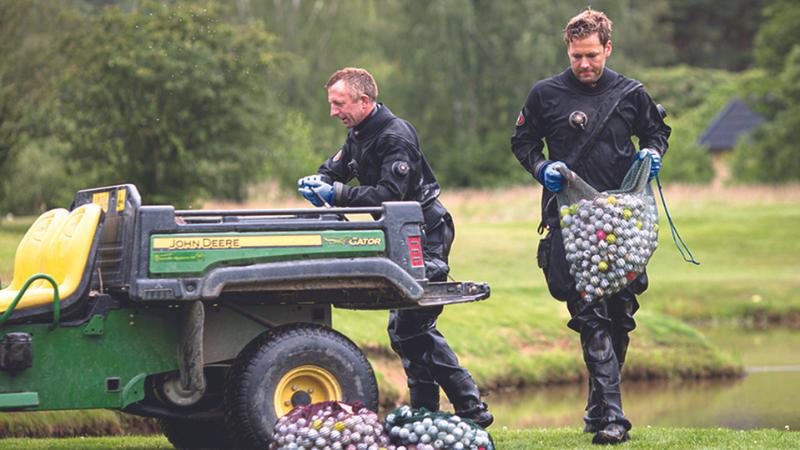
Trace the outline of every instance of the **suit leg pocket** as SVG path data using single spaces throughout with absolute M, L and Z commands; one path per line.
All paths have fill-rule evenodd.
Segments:
M 558 229 L 551 229 L 545 238 L 541 239 L 539 245 L 537 253 L 538 266 L 542 269 L 549 291 L 554 298 L 561 301 L 568 301 L 576 296 L 575 285 L 573 277 L 569 274 L 569 266 L 566 259 L 560 232 Z
M 551 248 L 552 240 L 552 234 L 548 232 L 548 234 L 544 238 L 539 241 L 537 252 L 537 259 L 538 267 L 542 269 L 546 276 L 549 265 L 550 252 Z

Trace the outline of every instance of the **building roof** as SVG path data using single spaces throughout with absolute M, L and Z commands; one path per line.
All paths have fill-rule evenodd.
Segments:
M 728 103 L 724 109 L 716 116 L 699 138 L 698 144 L 706 147 L 711 151 L 728 150 L 734 148 L 736 142 L 741 135 L 750 131 L 765 121 L 763 117 L 752 111 L 742 100 L 734 99 Z

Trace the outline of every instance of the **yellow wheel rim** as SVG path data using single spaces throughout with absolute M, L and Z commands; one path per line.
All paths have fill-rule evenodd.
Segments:
M 342 401 L 341 387 L 334 376 L 328 371 L 320 367 L 312 365 L 306 365 L 294 368 L 281 377 L 276 387 L 273 403 L 278 417 L 282 416 L 291 411 L 298 402 L 304 403 L 306 401 L 313 403 L 328 401 Z

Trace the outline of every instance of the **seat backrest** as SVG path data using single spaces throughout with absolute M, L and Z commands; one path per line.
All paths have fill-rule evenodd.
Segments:
M 141 198 L 135 186 L 130 184 L 124 184 L 83 190 L 79 191 L 74 198 L 71 209 L 89 203 L 94 203 L 100 205 L 104 211 L 103 223 L 95 260 L 95 269 L 92 274 L 92 289 L 126 295 L 130 286 L 131 268 L 136 259 L 137 251 L 135 244 L 135 224 L 141 204 Z
M 85 272 L 92 269 L 88 265 L 88 259 L 95 237 L 102 212 L 102 208 L 94 204 L 85 204 L 73 210 L 62 224 L 58 233 L 46 252 L 44 272 L 50 274 L 59 285 L 59 294 L 61 298 L 65 298 L 74 293 L 78 287 Z
M 30 276 L 44 271 L 45 257 L 48 247 L 52 242 L 55 235 L 57 235 L 69 213 L 66 209 L 61 208 L 48 211 L 39 216 L 26 233 L 17 248 L 14 265 L 13 279 L 7 288 L 13 290 L 19 290 Z M 30 287 L 36 287 L 41 284 L 42 280 L 38 280 Z

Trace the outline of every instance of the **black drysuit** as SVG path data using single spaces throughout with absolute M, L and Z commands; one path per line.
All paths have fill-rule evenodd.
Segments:
M 663 155 L 666 151 L 671 130 L 664 122 L 658 107 L 639 83 L 606 68 L 594 87 L 577 81 L 570 68 L 556 76 L 540 81 L 533 86 L 518 117 L 515 132 L 511 140 L 513 154 L 525 168 L 543 185 L 543 168 L 548 161 L 561 161 L 597 190 L 602 191 L 619 188 L 637 153 L 631 137 L 638 136 L 640 148 L 650 148 Z M 629 341 L 628 333 L 636 327 L 633 316 L 639 306 L 635 296 L 647 289 L 648 280 L 645 272 L 625 289 L 604 301 L 588 303 L 580 299 L 566 260 L 554 194 L 544 188 L 542 198 L 542 226 L 548 230 L 547 236 L 540 242 L 537 256 L 552 296 L 565 302 L 572 317 L 567 326 L 580 333 L 584 359 L 589 373 L 589 392 L 585 420 L 588 427 L 598 429 L 608 423 L 616 422 L 631 427 L 622 410 L 619 384 L 621 371 Z M 579 115 L 581 111 L 585 119 L 583 128 L 574 118 Z M 547 144 L 548 158 L 543 155 L 544 140 Z
M 438 199 L 440 187 L 420 148 L 416 131 L 410 123 L 397 117 L 384 105 L 378 104 L 371 114 L 358 125 L 350 130 L 343 146 L 337 153 L 322 164 L 317 172 L 328 182 L 332 182 L 334 187 L 333 206 L 376 206 L 386 201 L 418 201 L 422 206 L 426 229 L 423 247 L 427 277 L 432 281 L 446 281 L 449 270 L 447 263 L 451 245 L 454 238 L 454 225 L 450 215 Z M 480 394 L 468 371 L 459 365 L 457 357 L 436 327 L 436 320 L 444 308 L 440 306 L 391 311 L 388 328 L 391 345 L 401 358 L 407 376 L 412 408 L 424 407 L 432 411 L 439 410 L 439 385 L 458 411 L 468 410 L 480 406 Z M 359 186 L 344 185 L 353 178 L 358 178 Z

